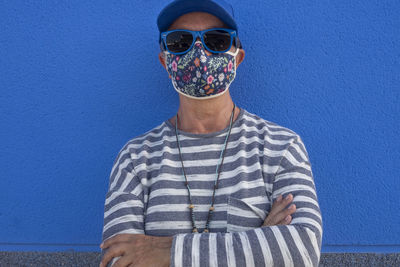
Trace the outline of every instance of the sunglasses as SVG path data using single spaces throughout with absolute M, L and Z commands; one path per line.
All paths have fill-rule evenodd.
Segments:
M 213 28 L 201 31 L 193 31 L 184 29 L 180 29 L 163 32 L 161 34 L 161 50 L 167 50 L 170 54 L 180 55 L 186 53 L 192 48 L 197 38 L 200 37 L 202 43 L 205 48 L 209 51 L 213 53 L 223 53 L 229 51 L 231 48 L 234 40 L 238 47 L 241 48 L 240 42 L 238 38 L 235 30 L 222 28 Z

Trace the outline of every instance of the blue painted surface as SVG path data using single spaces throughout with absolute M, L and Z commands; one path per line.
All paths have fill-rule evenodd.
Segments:
M 0 250 L 99 251 L 98 245 L 101 239 L 103 208 L 109 173 L 115 156 L 126 141 L 154 127 L 176 113 L 179 99 L 157 57 L 159 51 L 156 18 L 164 1 L 141 1 L 0 1 Z M 324 223 L 323 252 L 399 252 L 400 240 L 399 216 L 400 166 L 399 114 L 400 62 L 400 1 L 329 1 L 325 0 L 295 1 L 235 1 L 233 3 L 239 23 L 239 33 L 246 52 L 246 57 L 230 90 L 233 100 L 240 106 L 264 118 L 294 130 L 302 136 L 310 156 Z

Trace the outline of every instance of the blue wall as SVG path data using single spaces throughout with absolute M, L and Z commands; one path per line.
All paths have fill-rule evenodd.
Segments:
M 103 219 L 103 207 L 112 163 L 118 152 L 128 140 L 151 129 L 176 113 L 179 99 L 158 59 L 156 16 L 166 1 L 74 1 L 0 1 L 0 250 L 85 251 L 99 251 Z M 234 0 L 234 5 L 239 23 L 239 34 L 246 50 L 246 60 L 238 67 L 238 75 L 230 90 L 235 103 L 249 111 L 298 132 L 303 138 L 311 160 L 324 223 L 323 252 L 400 252 L 400 173 L 399 106 L 400 72 L 400 1 L 367 0 L 251 1 Z

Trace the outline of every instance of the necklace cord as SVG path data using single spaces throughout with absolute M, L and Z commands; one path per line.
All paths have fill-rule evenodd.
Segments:
M 216 172 L 217 177 L 214 183 L 213 193 L 212 197 L 211 206 L 209 210 L 205 227 L 204 232 L 209 232 L 209 224 L 211 217 L 212 211 L 214 210 L 215 192 L 218 187 L 218 184 L 221 171 L 221 167 L 223 163 L 227 146 L 228 140 L 231 133 L 233 118 L 234 118 L 235 110 L 236 105 L 234 103 L 233 109 L 231 115 L 229 129 L 228 133 L 225 139 L 223 151 L 221 151 L 220 158 L 220 163 L 217 165 Z M 178 114 L 176 114 L 175 123 L 175 131 L 178 147 L 183 173 L 185 180 L 185 184 L 188 190 L 189 201 L 190 203 L 189 207 L 192 224 L 192 232 L 198 232 L 195 222 L 194 215 L 194 206 L 192 202 L 192 198 L 188 181 L 183 163 L 182 155 L 180 147 L 180 144 L 177 132 L 178 132 L 177 121 L 178 123 Z

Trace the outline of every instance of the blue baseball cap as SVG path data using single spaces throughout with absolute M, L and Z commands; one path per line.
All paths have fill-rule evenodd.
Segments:
M 206 12 L 211 14 L 219 18 L 223 22 L 230 28 L 238 31 L 238 27 L 235 21 L 234 16 L 234 12 L 232 6 L 228 3 L 222 0 L 175 0 L 169 4 L 162 9 L 158 16 L 157 21 L 158 28 L 160 33 L 166 31 L 173 22 L 179 17 L 184 14 L 191 12 Z

